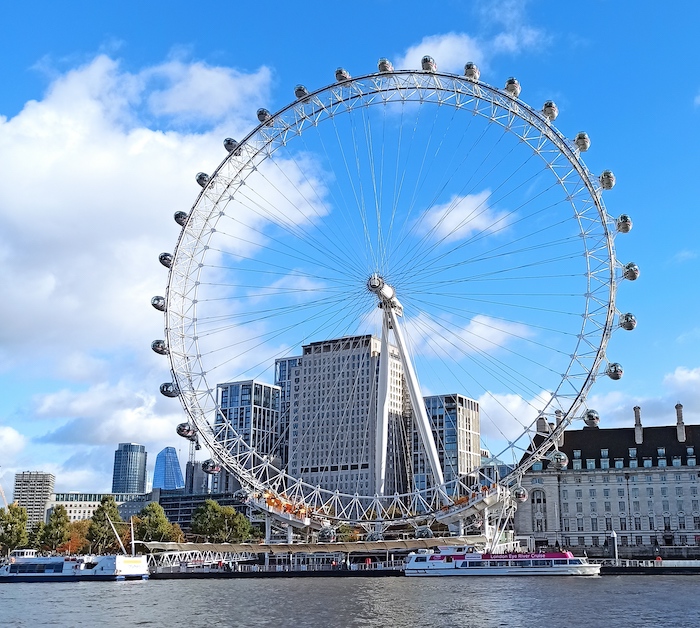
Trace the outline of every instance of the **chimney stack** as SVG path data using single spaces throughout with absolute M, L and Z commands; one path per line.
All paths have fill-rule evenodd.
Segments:
M 560 409 L 555 411 L 556 421 L 556 426 L 559 427 L 562 422 L 563 418 L 563 413 Z M 564 447 L 564 432 L 562 431 L 557 441 L 557 447 Z
M 537 433 L 545 435 L 551 433 L 551 429 L 546 417 L 544 415 L 540 415 L 537 419 L 536 426 Z
M 635 419 L 635 443 L 640 446 L 643 442 L 643 430 L 641 422 L 641 408 L 638 406 L 633 407 Z
M 678 441 L 682 443 L 686 441 L 686 437 L 685 426 L 683 420 L 683 405 L 679 403 L 675 406 L 677 418 L 677 435 Z

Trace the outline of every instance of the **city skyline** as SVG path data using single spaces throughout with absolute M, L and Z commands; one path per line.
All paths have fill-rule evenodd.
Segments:
M 29 25 L 16 7 L 7 7 L 7 20 L 17 26 L 0 44 L 8 63 L 0 69 L 6 89 L 0 96 L 0 204 L 5 230 L 0 236 L 7 300 L 2 316 L 3 398 L 0 402 L 0 480 L 7 492 L 15 472 L 40 468 L 56 476 L 56 490 L 108 490 L 115 444 L 136 441 L 152 452 L 174 445 L 186 456 L 186 447 L 173 430 L 185 419 L 179 403 L 158 394 L 159 383 L 168 381 L 167 362 L 149 350 L 150 341 L 163 336 L 163 322 L 147 301 L 164 290 L 165 278 L 157 253 L 172 250 L 178 233 L 171 214 L 188 210 L 199 191 L 193 177 L 223 159 L 222 138 L 243 136 L 257 124 L 256 108 L 280 109 L 292 99 L 295 84 L 316 88 L 331 82 L 337 65 L 357 74 L 375 71 L 378 57 L 390 57 L 396 67 L 418 67 L 423 53 L 432 55 L 442 70 L 460 73 L 466 60 L 480 63 L 483 80 L 501 87 L 509 75 L 520 78 L 524 100 L 536 106 L 550 97 L 559 105 L 558 127 L 572 135 L 584 129 L 593 141 L 585 162 L 596 172 L 611 167 L 619 183 L 605 198 L 610 214 L 630 213 L 635 225 L 629 238 L 617 240 L 620 259 L 639 263 L 641 276 L 634 286 L 620 291 L 619 308 L 635 313 L 640 325 L 632 334 L 615 333 L 607 353 L 626 368 L 621 382 L 600 381 L 593 389 L 591 403 L 601 414 L 601 427 L 630 425 L 633 405 L 645 407 L 645 425 L 667 424 L 672 418 L 668 409 L 680 400 L 689 424 L 700 422 L 700 328 L 695 318 L 699 298 L 691 283 L 700 261 L 696 238 L 699 221 L 693 194 L 694 136 L 700 125 L 700 78 L 692 64 L 692 26 L 700 15 L 700 7 L 687 7 L 683 14 L 658 15 L 647 1 L 635 11 L 597 1 L 594 8 L 548 6 L 541 3 L 480 3 L 478 8 L 453 5 L 429 12 L 416 2 L 391 13 L 396 27 L 359 41 L 338 39 L 333 17 L 325 14 L 270 38 L 254 5 L 218 9 L 235 24 L 246 24 L 234 42 L 211 37 L 210 25 L 192 21 L 188 7 L 152 4 L 138 23 L 132 19 L 136 4 L 127 2 L 115 12 L 107 8 L 87 14 L 45 6 L 43 23 Z M 343 17 L 348 28 L 391 7 L 362 3 Z M 168 23 L 156 36 L 144 26 L 150 18 Z M 302 37 L 319 44 L 310 48 L 295 45 Z M 664 90 L 650 89 L 656 76 L 664 81 Z

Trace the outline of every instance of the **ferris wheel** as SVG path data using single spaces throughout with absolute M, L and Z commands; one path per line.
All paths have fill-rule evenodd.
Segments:
M 225 139 L 225 157 L 212 173 L 195 176 L 202 189 L 190 211 L 176 211 L 175 220 L 182 228 L 174 252 L 159 255 L 169 272 L 166 294 L 151 301 L 165 316 L 165 339 L 154 341 L 152 350 L 169 357 L 173 380 L 160 386 L 163 395 L 180 398 L 189 419 L 178 427 L 179 435 L 203 442 L 214 456 L 203 467 L 211 473 L 223 468 L 239 479 L 246 499 L 290 525 L 319 527 L 326 522 L 348 522 L 381 531 L 393 526 L 476 522 L 486 508 L 528 498 L 520 477 L 545 456 L 556 466 L 568 463 L 556 445 L 573 419 L 597 424 L 597 413 L 586 406 L 586 395 L 599 375 L 620 379 L 623 367 L 605 357 L 608 340 L 616 329 L 633 330 L 636 318 L 615 308 L 617 286 L 640 276 L 637 264 L 617 262 L 613 241 L 633 227 L 629 216 L 610 217 L 601 198 L 616 182 L 611 170 L 593 176 L 580 157 L 591 145 L 585 132 L 566 137 L 553 125 L 559 110 L 551 100 L 538 111 L 520 100 L 520 82 L 510 77 L 502 90 L 481 81 L 478 66 L 468 62 L 463 76 L 440 72 L 432 58 L 424 56 L 421 70 L 395 70 L 387 59 L 380 60 L 377 72 L 356 77 L 339 67 L 334 83 L 313 92 L 297 85 L 293 102 L 276 113 L 258 109 L 259 124 L 242 140 Z

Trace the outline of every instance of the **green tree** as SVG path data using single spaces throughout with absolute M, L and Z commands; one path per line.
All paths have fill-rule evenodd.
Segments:
M 44 522 L 39 521 L 34 524 L 29 532 L 28 537 L 28 546 L 33 549 L 39 550 L 43 550 L 43 538 L 45 527 Z
M 17 548 L 26 546 L 28 544 L 27 523 L 28 519 L 27 512 L 25 508 L 14 503 L 5 508 L 0 508 L 0 546 L 7 554 Z
M 51 512 L 48 522 L 43 531 L 42 542 L 50 549 L 55 552 L 57 548 L 67 541 L 70 537 L 70 521 L 65 506 L 59 504 Z
M 87 533 L 87 539 L 90 544 L 90 551 L 98 554 L 111 553 L 117 553 L 120 549 L 119 542 L 109 521 L 116 526 L 116 524 L 122 522 L 114 498 L 110 495 L 103 497 L 100 504 L 94 511 Z
M 180 543 L 185 542 L 185 537 L 184 533 L 177 522 L 172 524 L 170 540 L 172 542 Z
M 238 542 L 249 538 L 252 530 L 249 520 L 230 506 L 223 507 L 213 500 L 206 500 L 203 505 L 197 508 L 192 518 L 191 529 L 193 534 L 204 537 L 206 541 L 215 542 Z
M 134 526 L 136 539 L 142 541 L 161 541 L 165 542 L 169 541 L 172 535 L 172 525 L 168 520 L 162 507 L 157 502 L 152 502 L 145 506 L 139 514 Z

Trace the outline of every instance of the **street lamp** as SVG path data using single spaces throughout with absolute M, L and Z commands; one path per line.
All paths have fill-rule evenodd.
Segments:
M 612 539 L 615 564 L 617 565 L 618 561 L 618 554 L 617 535 L 615 530 L 612 530 L 610 535 Z

